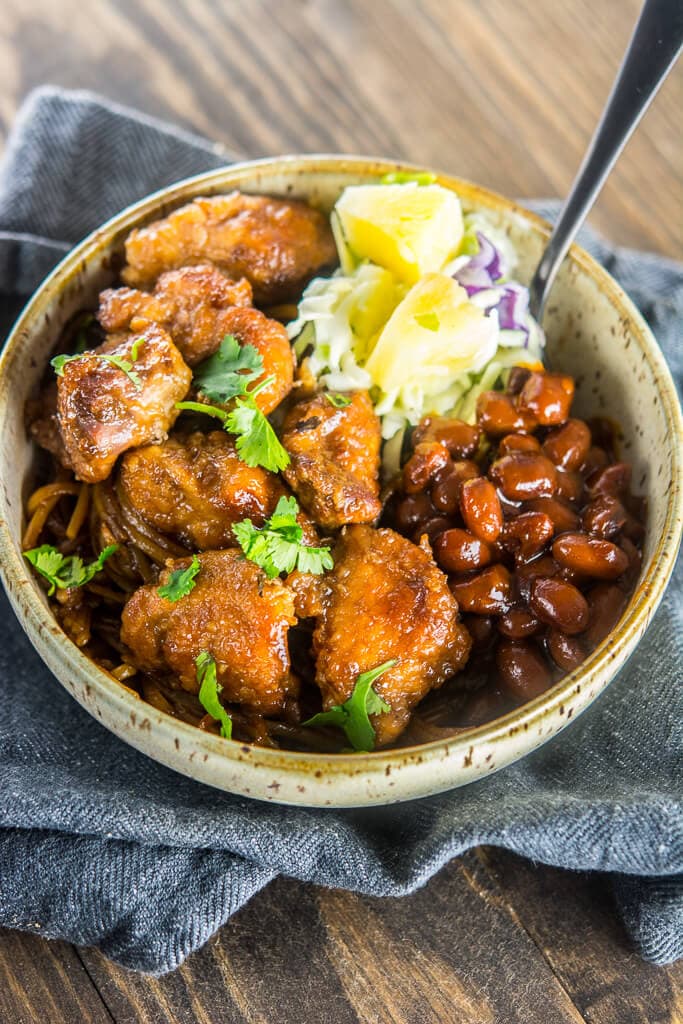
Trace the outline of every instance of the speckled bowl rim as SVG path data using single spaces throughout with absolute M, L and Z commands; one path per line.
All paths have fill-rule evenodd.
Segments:
M 652 556 L 650 575 L 639 583 L 617 628 L 579 667 L 538 698 L 484 725 L 423 744 L 361 754 L 320 754 L 275 750 L 228 742 L 146 705 L 92 662 L 62 633 L 13 538 L 0 505 L 0 575 L 23 628 L 40 651 L 42 646 L 76 676 L 89 678 L 84 697 L 64 684 L 79 702 L 93 714 L 88 698 L 92 691 L 100 694 L 114 713 L 120 712 L 144 729 L 155 729 L 162 739 L 173 739 L 178 750 L 181 737 L 196 748 L 227 762 L 245 762 L 274 775 L 296 772 L 314 785 L 304 796 L 283 800 L 274 781 L 272 793 L 249 793 L 256 798 L 312 806 L 358 806 L 394 802 L 438 793 L 464 783 L 410 785 L 401 793 L 400 768 L 419 764 L 424 778 L 430 763 L 454 760 L 467 768 L 480 745 L 492 746 L 520 733 L 529 733 L 529 745 L 487 767 L 496 771 L 531 752 L 579 715 L 603 691 L 634 648 L 655 613 L 674 567 L 683 525 L 683 420 L 673 380 L 657 342 L 636 307 L 616 282 L 586 251 L 574 244 L 569 255 L 576 265 L 593 279 L 627 321 L 633 339 L 647 361 L 658 389 L 671 443 L 672 481 L 662 532 Z M 186 179 L 132 204 L 79 243 L 45 279 L 18 318 L 0 358 L 0 409 L 5 409 L 8 398 L 7 370 L 23 337 L 30 336 L 32 324 L 46 297 L 63 288 L 122 231 L 198 194 L 236 187 L 245 175 L 355 174 L 364 177 L 405 170 L 425 171 L 423 166 L 380 158 L 327 154 L 295 155 L 240 162 Z M 513 213 L 548 238 L 551 226 L 536 214 L 497 193 L 451 175 L 436 172 L 437 181 L 453 189 L 470 204 Z M 396 788 L 380 797 L 335 800 L 334 777 L 387 776 L 393 772 Z M 563 725 L 543 731 L 543 721 L 555 712 L 566 716 Z M 604 675 L 584 686 L 587 676 Z M 5 484 L 0 500 L 9 501 Z M 177 769 L 192 775 L 192 766 Z M 488 773 L 483 769 L 471 782 Z M 246 793 L 239 784 L 232 791 Z

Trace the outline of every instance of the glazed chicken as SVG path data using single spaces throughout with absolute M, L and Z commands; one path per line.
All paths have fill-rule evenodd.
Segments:
M 261 311 L 251 308 L 234 308 L 225 312 L 224 319 L 226 333 L 234 336 L 241 346 L 252 345 L 261 357 L 263 365 L 263 373 L 253 381 L 252 387 L 256 388 L 261 381 L 268 377 L 273 378 L 270 384 L 258 393 L 255 400 L 262 412 L 268 414 L 275 409 L 291 390 L 293 382 L 294 360 L 292 349 L 284 326 L 277 321 L 267 317 Z
M 98 320 L 106 331 L 137 330 L 149 322 L 157 323 L 167 330 L 189 366 L 196 366 L 214 354 L 226 335 L 233 335 L 241 346 L 249 344 L 255 348 L 262 359 L 263 373 L 253 381 L 254 388 L 267 377 L 274 377 L 272 383 L 258 394 L 256 401 L 260 409 L 268 415 L 290 391 L 293 383 L 294 359 L 286 329 L 278 322 L 251 307 L 251 288 L 247 280 L 232 281 L 214 267 L 203 264 L 164 273 L 158 280 L 153 293 L 128 288 L 110 289 L 101 293 Z
M 297 299 L 306 283 L 318 272 L 336 262 L 334 241 L 327 218 L 303 202 L 245 195 L 235 191 L 229 195 L 199 198 L 175 211 L 170 216 L 131 233 L 126 242 L 127 265 L 122 274 L 124 283 L 133 287 L 150 286 L 164 271 L 207 261 L 219 267 L 235 279 L 246 277 L 252 286 L 257 304 L 271 304 Z
M 380 441 L 380 425 L 367 392 L 357 391 L 345 397 L 350 403 L 339 408 L 324 394 L 320 393 L 300 401 L 290 409 L 284 421 L 281 439 L 291 461 L 284 473 L 286 480 L 312 518 L 324 528 L 333 529 L 348 523 L 373 523 L 381 512 L 378 481 Z
M 157 595 L 158 584 L 143 586 L 131 596 L 123 610 L 121 638 L 130 650 L 134 663 L 146 671 L 154 673 L 173 673 L 186 691 L 198 692 L 195 660 L 202 651 L 208 651 L 216 660 L 217 680 L 222 689 L 221 698 L 226 702 L 237 702 L 265 715 L 280 711 L 287 696 L 296 694 L 298 683 L 291 673 L 287 637 L 289 627 L 295 623 L 292 595 L 279 579 L 269 580 L 257 566 L 244 558 L 238 549 L 202 553 L 198 556 L 201 566 L 192 591 L 180 600 L 172 602 Z M 189 566 L 191 558 L 169 563 L 159 582 L 167 583 L 171 571 Z
M 316 658 L 316 681 L 322 693 L 325 710 L 350 698 L 359 674 L 395 658 L 398 662 L 374 683 L 374 689 L 390 706 L 392 711 L 371 717 L 379 746 L 392 742 L 406 728 L 412 708 L 431 690 L 439 686 L 465 666 L 471 646 L 470 636 L 458 619 L 458 606 L 448 587 L 446 577 L 436 565 L 430 551 L 416 545 L 391 530 L 359 525 L 345 528 L 334 551 L 334 570 L 322 580 L 319 616 L 312 641 Z
M 179 414 L 175 404 L 184 398 L 190 386 L 192 374 L 167 332 L 153 323 L 134 333 L 112 336 L 102 345 L 65 364 L 57 383 L 58 390 L 57 405 L 61 434 L 70 464 L 79 479 L 91 483 L 106 479 L 119 455 L 129 449 L 154 441 L 163 440 Z M 137 346 L 136 359 L 132 359 L 133 345 Z M 121 365 L 130 366 L 128 373 Z
M 143 447 L 127 453 L 122 460 L 119 479 L 123 493 L 138 515 L 162 532 L 175 537 L 188 547 L 202 550 L 232 546 L 235 542 L 231 525 L 249 517 L 257 527 L 273 512 L 278 500 L 286 491 L 279 477 L 259 467 L 249 467 L 237 454 L 233 440 L 224 431 L 213 431 L 207 434 L 196 432 L 186 436 L 171 436 L 162 444 Z
M 232 330 L 226 319 L 233 307 L 250 307 L 252 299 L 252 290 L 245 277 L 235 282 L 211 265 L 202 264 L 164 273 L 160 276 L 152 293 L 129 288 L 112 288 L 101 293 L 97 319 L 108 333 L 129 330 L 133 319 L 141 318 L 158 324 L 166 329 L 189 366 L 194 366 L 211 356 L 215 352 L 224 336 Z

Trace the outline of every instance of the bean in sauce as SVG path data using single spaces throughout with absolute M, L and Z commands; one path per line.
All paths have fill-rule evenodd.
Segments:
M 606 419 L 587 422 L 570 415 L 575 384 L 569 376 L 515 368 L 511 371 L 506 392 L 489 391 L 478 397 L 476 426 L 446 417 L 427 416 L 413 432 L 413 453 L 405 466 L 398 496 L 388 505 L 389 524 L 408 536 L 428 535 L 474 643 L 467 677 L 477 682 L 458 719 L 463 724 L 481 723 L 517 704 L 535 698 L 565 674 L 577 669 L 590 652 L 615 628 L 641 570 L 644 504 L 631 494 L 631 467 L 615 458 L 614 430 Z

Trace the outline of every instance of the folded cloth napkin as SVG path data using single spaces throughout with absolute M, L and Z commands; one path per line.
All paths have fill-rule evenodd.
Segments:
M 45 669 L 4 602 L 0 616 L 0 924 L 98 947 L 121 964 L 155 974 L 170 971 L 202 944 L 259 889 L 278 874 L 375 895 L 401 895 L 421 886 L 452 857 L 480 843 L 501 846 L 550 865 L 607 873 L 627 929 L 642 956 L 661 964 L 683 954 L 683 875 L 683 834 L 681 806 L 681 694 L 683 574 L 680 570 L 637 653 L 606 693 L 569 729 L 536 753 L 482 782 L 407 806 L 351 811 L 286 808 L 221 793 L 166 770 L 108 733 L 73 701 Z M 41 89 L 27 100 L 11 136 L 0 172 L 0 285 L 5 311 L 30 294 L 44 274 L 79 238 L 132 201 L 175 180 L 226 163 L 228 155 L 206 141 L 85 94 Z M 587 233 L 583 240 L 634 297 L 650 321 L 680 381 L 682 368 L 683 268 L 660 257 L 613 249 Z M 557 205 L 534 204 L 550 216 Z

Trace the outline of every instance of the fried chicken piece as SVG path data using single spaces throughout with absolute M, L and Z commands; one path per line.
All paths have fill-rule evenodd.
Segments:
M 92 483 L 106 479 L 119 455 L 126 450 L 154 441 L 163 440 L 179 414 L 174 404 L 184 398 L 190 386 L 192 374 L 169 335 L 157 325 L 149 324 L 143 330 L 130 334 L 110 336 L 104 344 L 65 364 L 57 383 L 58 390 L 57 405 L 61 433 L 69 461 L 79 479 Z M 132 366 L 129 374 L 109 361 L 109 357 L 128 361 Z M 137 359 L 132 360 L 132 346 L 138 341 Z
M 108 332 L 129 330 L 133 319 L 139 317 L 158 324 L 166 329 L 189 366 L 194 366 L 206 359 L 216 351 L 225 335 L 233 332 L 225 319 L 226 313 L 234 307 L 250 307 L 252 299 L 251 287 L 245 277 L 235 282 L 209 263 L 170 271 L 161 275 L 151 293 L 128 288 L 108 289 L 100 294 L 100 302 L 97 318 L 102 327 Z
M 198 693 L 195 660 L 202 651 L 208 651 L 216 660 L 217 680 L 222 689 L 221 697 L 224 701 L 244 704 L 263 714 L 271 714 L 281 709 L 287 697 L 297 692 L 297 680 L 290 672 L 290 659 L 287 640 L 289 628 L 295 624 L 292 595 L 279 579 L 269 580 L 255 564 L 245 559 L 238 549 L 200 553 L 200 568 L 190 593 L 174 602 L 158 596 L 158 584 L 144 585 L 130 597 L 123 610 L 121 640 L 130 649 L 135 665 L 147 672 L 172 672 L 178 679 L 182 688 L 192 693 Z M 160 585 L 167 583 L 171 572 L 190 566 L 190 557 L 168 563 L 160 578 Z
M 336 407 L 322 392 L 304 399 L 290 409 L 283 424 L 281 440 L 290 457 L 290 463 L 284 472 L 284 476 L 304 507 L 318 524 L 327 529 L 335 528 L 347 523 L 373 523 L 380 513 L 378 472 L 381 436 L 380 425 L 367 391 L 356 391 L 349 395 L 350 403 L 342 408 Z
M 234 308 L 225 312 L 224 320 L 226 327 L 226 333 L 233 335 L 241 346 L 252 345 L 261 357 L 263 365 L 263 373 L 250 384 L 250 388 L 255 388 L 267 377 L 273 376 L 272 382 L 259 393 L 255 399 L 257 405 L 266 415 L 275 409 L 292 388 L 294 368 L 294 356 L 285 327 L 277 321 L 266 317 L 261 311 L 251 308 Z
M 273 513 L 278 500 L 287 493 L 278 476 L 259 467 L 249 467 L 237 454 L 233 440 L 222 430 L 205 434 L 196 432 L 184 437 L 172 436 L 163 443 L 139 448 L 126 454 L 121 463 L 119 480 L 123 495 L 138 514 L 161 532 L 175 536 L 188 547 L 203 550 L 235 545 L 232 524 L 248 518 L 258 527 Z
M 131 232 L 126 241 L 127 265 L 122 274 L 124 283 L 133 287 L 149 286 L 165 271 L 209 260 L 235 278 L 246 277 L 252 285 L 255 302 L 265 305 L 299 299 L 302 288 L 317 272 L 336 263 L 336 249 L 327 218 L 303 202 L 243 194 L 237 191 L 229 194 L 197 199 L 173 212 L 168 217 Z
M 316 656 L 316 681 L 322 692 L 324 709 L 345 702 L 352 694 L 358 675 L 395 658 L 398 663 L 375 681 L 374 690 L 392 707 L 390 712 L 371 716 L 379 746 L 392 742 L 407 726 L 412 709 L 427 693 L 461 670 L 467 660 L 472 640 L 458 618 L 458 605 L 447 585 L 446 577 L 435 565 L 431 553 L 389 529 L 374 529 L 365 525 L 345 528 L 334 552 L 334 570 L 322 580 L 326 588 L 322 603 L 323 609 L 314 633 L 313 645 Z

